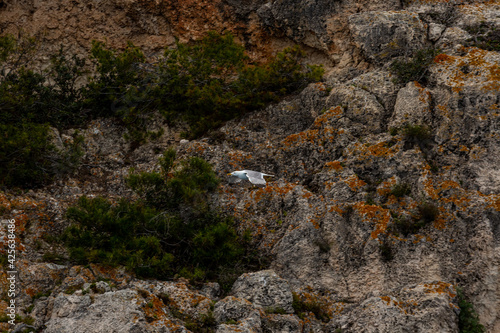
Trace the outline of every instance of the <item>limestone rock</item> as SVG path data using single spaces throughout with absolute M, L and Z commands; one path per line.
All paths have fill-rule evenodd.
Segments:
M 326 49 L 329 42 L 326 27 L 326 19 L 340 9 L 340 4 L 335 1 L 323 0 L 311 2 L 312 1 L 303 1 L 285 0 L 283 1 L 276 1 L 270 2 L 260 8 L 258 14 L 265 26 L 283 29 L 287 35 L 295 41 L 304 43 L 309 46 L 313 47 Z
M 204 284 L 200 292 L 201 293 L 209 298 L 214 299 L 215 299 L 220 296 L 221 292 L 221 288 L 219 284 L 215 282 L 211 282 Z
M 363 89 L 351 86 L 335 86 L 332 90 L 325 104 L 332 107 L 341 106 L 345 109 L 343 120 L 343 127 L 351 127 L 350 130 L 356 133 L 359 133 L 367 130 L 374 133 L 378 133 L 385 128 L 385 124 L 383 122 L 385 111 L 383 107 L 378 101 L 375 96 Z
M 241 298 L 237 298 L 233 296 L 229 296 L 216 303 L 214 311 L 214 317 L 218 323 L 224 323 L 230 320 L 238 321 L 247 317 L 256 310 L 252 303 L 246 300 Z
M 429 30 L 428 35 L 429 40 L 434 42 L 438 40 L 441 36 L 443 32 L 446 28 L 444 25 L 435 23 L 430 23 L 429 26 Z
M 296 316 L 290 315 L 269 314 L 262 318 L 262 325 L 264 333 L 272 333 L 276 332 L 285 333 L 295 333 L 302 332 L 302 326 L 300 322 Z
M 166 328 L 159 328 L 151 326 L 146 322 L 145 317 L 138 304 L 138 295 L 136 291 L 132 290 L 121 290 L 114 292 L 107 293 L 100 295 L 95 295 L 93 299 L 88 296 L 81 296 L 65 295 L 61 294 L 54 300 L 52 312 L 50 318 L 47 322 L 45 332 L 50 333 L 59 333 L 70 332 L 74 333 L 85 332 L 107 333 L 112 332 L 167 332 Z
M 378 69 L 360 75 L 350 81 L 345 85 L 353 84 L 357 87 L 365 90 L 375 96 L 377 100 L 385 109 L 385 114 L 392 114 L 396 101 L 396 97 L 400 88 L 401 87 L 393 82 L 392 74 L 387 71 Z
M 468 33 L 462 29 L 458 27 L 450 27 L 445 30 L 436 44 L 436 47 L 447 53 L 454 52 L 457 45 L 464 45 L 472 36 Z
M 389 124 L 389 128 L 393 127 L 398 128 L 406 124 L 415 125 L 427 125 L 431 123 L 431 93 L 428 89 L 423 87 L 419 84 L 414 82 L 409 82 L 405 88 L 401 89 L 398 93 L 393 115 Z
M 288 313 L 293 313 L 292 302 L 292 294 L 288 282 L 280 277 L 272 270 L 267 270 L 254 273 L 246 273 L 239 277 L 232 287 L 231 293 L 237 297 L 246 299 L 251 302 L 256 306 L 266 309 L 281 309 Z
M 458 332 L 456 293 L 450 284 L 442 282 L 432 282 L 434 283 L 423 284 L 403 290 L 399 296 L 384 295 L 371 297 L 362 302 L 360 306 L 340 316 L 338 320 L 343 332 L 404 332 L 408 330 L 415 332 Z M 349 318 L 356 318 L 355 321 Z
M 250 316 L 242 320 L 237 324 L 222 324 L 218 326 L 216 332 L 219 333 L 230 333 L 234 332 L 251 333 L 262 333 L 261 322 L 261 318 L 257 312 L 253 312 Z
M 382 64 L 397 56 L 408 55 L 424 46 L 427 32 L 423 24 L 417 14 L 404 11 L 399 11 L 395 12 L 367 12 L 351 15 L 349 18 L 349 26 L 355 42 L 357 46 L 363 50 L 367 58 L 378 64 Z

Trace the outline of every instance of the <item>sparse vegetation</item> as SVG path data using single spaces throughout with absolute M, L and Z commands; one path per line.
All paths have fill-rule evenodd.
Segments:
M 282 308 L 277 307 L 274 307 L 270 308 L 266 308 L 265 311 L 268 314 L 286 314 L 286 311 Z
M 387 262 L 392 260 L 394 257 L 394 255 L 392 247 L 388 240 L 386 240 L 380 244 L 379 247 L 380 253 L 383 260 Z
M 395 81 L 399 83 L 405 84 L 411 81 L 416 81 L 423 84 L 427 83 L 429 71 L 428 69 L 434 59 L 440 52 L 440 50 L 430 48 L 432 49 L 427 49 L 417 50 L 411 59 L 396 60 L 391 64 L 390 71 L 396 76 Z
M 415 125 L 407 124 L 403 127 L 402 131 L 404 135 L 406 141 L 414 143 L 417 143 L 424 142 L 432 137 L 431 132 L 428 126 L 424 125 Z
M 320 80 L 324 70 L 317 66 L 304 66 L 301 61 L 305 54 L 299 47 L 288 48 L 276 55 L 269 63 L 261 65 L 251 64 L 245 54 L 243 46 L 236 44 L 231 34 L 221 35 L 212 32 L 197 44 L 192 45 L 178 44 L 176 49 L 166 51 L 154 79 L 154 93 L 160 110 L 168 119 L 175 120 L 180 118 L 190 125 L 189 137 L 195 137 L 205 133 L 210 129 L 218 127 L 222 122 L 241 115 L 246 112 L 257 108 L 304 87 L 309 83 Z
M 293 299 L 292 306 L 294 310 L 298 317 L 302 319 L 305 318 L 305 313 L 310 312 L 314 314 L 317 319 L 324 322 L 328 322 L 331 319 L 328 313 L 324 309 L 325 305 L 320 302 L 316 300 L 303 300 L 296 292 L 292 292 Z
M 70 87 L 75 87 L 69 80 L 73 79 L 63 73 L 66 69 L 61 68 L 61 62 L 53 58 L 52 64 L 44 73 L 31 68 L 31 58 L 37 47 L 36 41 L 32 38 L 24 38 L 17 40 L 8 35 L 0 38 L 0 186 L 15 187 L 37 187 L 52 179 L 53 175 L 65 173 L 72 170 L 77 166 L 81 153 L 79 146 L 83 138 L 75 134 L 72 144 L 66 146 L 64 150 L 57 149 L 52 142 L 52 136 L 49 126 L 61 127 L 73 117 L 79 117 L 79 113 L 73 107 L 72 99 L 76 99 Z M 73 118 L 70 122 L 77 122 Z
M 403 197 L 409 195 L 411 192 L 411 187 L 409 184 L 405 183 L 396 183 L 392 188 L 390 193 L 396 197 Z
M 415 214 L 411 217 L 393 215 L 395 231 L 393 232 L 398 232 L 406 236 L 417 233 L 422 228 L 431 223 L 436 219 L 439 214 L 439 209 L 434 203 L 430 202 L 421 202 L 417 207 Z
M 328 242 L 328 241 L 322 238 L 319 238 L 313 242 L 315 243 L 313 244 L 317 245 L 320 251 L 320 253 L 329 253 L 331 246 Z
M 68 260 L 61 255 L 55 252 L 50 251 L 52 252 L 47 252 L 43 254 L 42 258 L 44 262 L 50 262 L 58 264 L 61 264 Z
M 439 209 L 438 208 L 434 203 L 430 202 L 424 202 L 419 205 L 418 204 L 417 210 L 418 214 L 417 216 L 418 220 L 424 222 L 422 223 L 427 224 L 433 222 L 437 217 L 439 213 Z
M 484 325 L 480 324 L 478 316 L 473 306 L 473 304 L 467 301 L 461 289 L 457 288 L 458 303 L 460 308 L 459 321 L 459 333 L 482 333 L 486 332 Z
M 193 332 L 200 333 L 214 333 L 217 327 L 217 323 L 213 314 L 213 310 L 209 310 L 206 314 L 200 316 L 200 318 L 196 318 L 189 315 L 180 311 L 176 306 L 170 303 L 168 298 L 166 298 L 167 304 L 164 299 L 164 304 L 168 306 L 173 316 L 183 321 L 185 327 L 189 330 Z
M 479 23 L 481 24 L 466 27 L 465 30 L 471 34 L 472 38 L 467 41 L 467 46 L 472 46 L 480 48 L 485 50 L 492 51 L 500 51 L 500 31 L 494 25 L 483 22 Z

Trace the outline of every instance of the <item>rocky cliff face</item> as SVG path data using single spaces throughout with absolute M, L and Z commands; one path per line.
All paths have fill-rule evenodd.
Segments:
M 44 332 L 175 332 L 197 331 L 190 323 L 195 319 L 212 317 L 219 332 L 459 332 L 457 286 L 474 305 L 487 332 L 500 332 L 500 119 L 500 53 L 463 45 L 472 39 L 467 27 L 482 23 L 500 29 L 500 5 L 495 2 L 476 3 L 422 2 L 403 7 L 398 1 L 202 1 L 72 1 L 0 1 L 0 28 L 11 33 L 21 26 L 27 33 L 43 33 L 51 48 L 62 42 L 82 51 L 91 39 L 106 39 L 118 47 L 128 39 L 154 52 L 178 39 L 196 39 L 208 30 L 231 29 L 259 57 L 292 42 L 306 46 L 313 61 L 324 62 L 331 70 L 325 82 L 310 85 L 299 94 L 222 126 L 217 136 L 181 143 L 174 129 L 165 128 L 163 137 L 131 151 L 120 127 L 108 120 L 92 122 L 85 130 L 85 165 L 71 178 L 28 193 L 1 192 L 0 201 L 4 218 L 15 218 L 19 225 L 18 310 L 34 318 L 33 326 Z M 50 264 L 43 252 L 65 253 L 47 240 L 50 234 L 65 227 L 64 210 L 81 195 L 103 195 L 112 198 L 130 194 L 122 181 L 130 167 L 148 171 L 156 168 L 158 153 L 173 144 L 181 157 L 200 156 L 208 161 L 223 180 L 228 171 L 253 168 L 277 176 L 263 188 L 223 183 L 211 204 L 236 217 L 241 231 L 250 228 L 256 248 L 271 257 L 270 269 L 241 275 L 228 295 L 222 295 L 216 282 L 195 288 L 183 280 L 170 282 L 138 280 L 121 269 Z M 429 67 L 426 87 L 416 82 L 399 83 L 388 69 L 394 59 L 427 47 L 442 49 Z M 412 136 L 405 124 L 423 131 Z M 55 134 L 67 139 L 70 132 Z M 1 301 L 0 308 L 5 309 L 8 303 Z

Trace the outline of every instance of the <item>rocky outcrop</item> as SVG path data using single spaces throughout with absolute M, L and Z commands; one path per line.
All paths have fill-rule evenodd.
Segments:
M 383 64 L 395 56 L 410 55 L 416 50 L 423 48 L 425 44 L 427 33 L 423 23 L 416 13 L 401 11 L 396 12 L 366 12 L 353 15 L 349 17 L 350 28 L 357 46 L 361 48 L 366 56 L 372 61 L 378 64 Z
M 419 84 L 414 82 L 409 82 L 405 87 L 399 90 L 396 102 L 389 126 L 389 128 L 400 128 L 403 126 L 408 124 L 413 125 L 423 125 L 431 123 L 431 93 L 428 89 L 423 87 Z
M 88 296 L 63 295 L 57 296 L 49 306 L 52 306 L 52 312 L 50 317 L 46 324 L 45 332 L 51 333 L 70 332 L 111 332 L 115 331 L 126 332 L 167 332 L 166 327 L 156 328 L 146 323 L 144 312 L 140 311 L 140 301 L 137 291 L 133 290 L 118 290 L 120 291 L 106 293 L 101 295 L 97 295 L 92 298 Z
M 262 271 L 254 273 L 245 274 L 239 277 L 233 285 L 231 293 L 238 297 L 246 299 L 253 303 L 255 305 L 269 310 L 280 310 L 289 313 L 293 313 L 292 304 L 292 294 L 287 281 L 278 277 L 274 271 L 271 270 L 267 271 Z
M 360 306 L 355 308 L 352 312 L 345 310 L 346 314 L 340 315 L 339 322 L 342 331 L 363 332 L 411 331 L 418 332 L 458 332 L 457 315 L 459 311 L 455 300 L 456 294 L 449 284 L 438 282 L 419 285 L 404 290 L 397 296 L 390 296 L 384 295 L 371 297 L 362 302 Z
M 157 120 L 151 126 L 166 128 L 162 138 L 131 151 L 120 126 L 108 120 L 96 120 L 81 130 L 85 140 L 85 164 L 71 178 L 30 193 L 8 192 L 0 194 L 3 215 L 16 218 L 19 228 L 19 295 L 17 299 L 21 315 L 34 317 L 33 325 L 48 332 L 188 332 L 194 321 L 207 321 L 216 332 L 438 332 L 458 332 L 459 305 L 456 288 L 461 287 L 489 333 L 500 331 L 499 267 L 500 225 L 500 141 L 498 104 L 500 99 L 499 52 L 463 46 L 469 39 L 468 22 L 498 24 L 498 4 L 465 4 L 450 12 L 445 5 L 415 4 L 403 11 L 386 11 L 400 6 L 394 3 L 336 1 L 324 2 L 257 1 L 227 2 L 163 2 L 147 5 L 141 2 L 94 4 L 59 4 L 52 11 L 62 11 L 60 22 L 72 21 L 78 11 L 91 17 L 82 30 L 91 33 L 99 20 L 110 21 L 109 11 L 121 8 L 127 12 L 108 25 L 121 24 L 125 30 L 131 17 L 146 15 L 142 30 L 126 30 L 133 39 L 155 47 L 155 40 L 145 35 L 157 31 L 161 43 L 181 31 L 186 39 L 195 38 L 205 29 L 226 27 L 223 13 L 235 13 L 234 31 L 250 31 L 247 42 L 257 47 L 266 33 L 285 44 L 296 41 L 327 54 L 337 67 L 324 82 L 312 84 L 298 94 L 226 124 L 213 136 L 181 143 L 177 132 Z M 186 281 L 141 281 L 121 269 L 111 269 L 94 265 L 87 267 L 45 263 L 44 252 L 64 254 L 64 249 L 48 236 L 65 228 L 64 210 L 82 194 L 112 197 L 132 196 L 122 180 L 132 165 L 139 171 L 154 171 L 159 153 L 173 144 L 180 158 L 198 156 L 207 159 L 222 180 L 230 170 L 253 169 L 276 175 L 264 188 L 222 183 L 218 193 L 211 198 L 212 206 L 234 217 L 240 231 L 250 230 L 254 247 L 270 258 L 270 269 L 242 274 L 226 294 L 217 283 L 192 286 Z M 441 47 L 444 52 L 433 59 L 425 86 L 414 82 L 398 84 L 388 69 L 392 61 L 427 46 Z M 15 16 L 0 15 L 4 28 L 24 16 L 22 10 L 9 3 L 0 10 Z M 39 4 L 26 27 L 44 26 L 36 20 L 52 6 Z M 401 130 L 406 125 L 421 125 L 427 131 L 410 135 Z M 66 33 L 49 15 L 44 24 L 53 24 L 58 33 Z M 71 138 L 72 130 L 53 133 L 62 139 Z M 123 33 L 117 29 L 109 40 L 116 42 Z

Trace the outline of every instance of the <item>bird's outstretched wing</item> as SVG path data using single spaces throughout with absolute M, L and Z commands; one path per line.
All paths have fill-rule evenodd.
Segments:
M 249 170 L 244 170 L 244 171 L 249 179 L 250 182 L 255 185 L 265 185 L 266 183 L 265 178 L 264 180 L 264 175 L 267 175 L 260 172 L 253 171 Z

